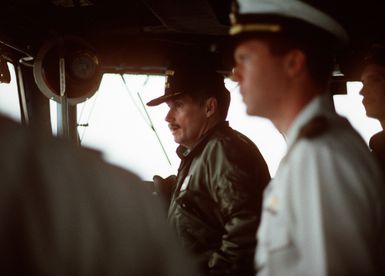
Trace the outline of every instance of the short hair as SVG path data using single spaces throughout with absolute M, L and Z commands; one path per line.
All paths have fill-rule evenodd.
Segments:
M 248 33 L 239 35 L 235 41 L 235 45 L 245 40 L 253 39 L 259 39 L 263 40 L 268 44 L 270 51 L 273 55 L 283 55 L 293 49 L 298 49 L 304 52 L 306 58 L 306 62 L 310 75 L 314 82 L 320 86 L 325 87 L 327 86 L 331 77 L 335 62 L 335 45 L 334 38 L 328 33 L 316 27 L 310 25 L 298 24 L 298 32 L 265 33 Z
M 277 36 L 278 43 L 269 43 L 270 49 L 273 54 L 282 54 L 290 50 L 295 48 L 299 49 L 305 53 L 307 67 L 309 71 L 311 77 L 315 83 L 322 87 L 327 86 L 332 75 L 335 59 L 334 51 L 332 47 L 326 47 L 327 43 L 332 43 L 332 41 L 327 39 L 328 38 L 322 39 L 319 37 L 322 35 L 317 35 L 305 37 L 291 37 L 283 35 L 281 36 Z
M 215 98 L 217 100 L 218 112 L 220 119 L 225 120 L 227 116 L 230 103 L 231 99 L 230 92 L 225 88 L 223 88 L 223 91 L 219 93 L 211 93 L 207 91 L 204 90 L 207 89 L 203 87 L 202 86 L 201 91 L 196 91 L 199 93 L 188 93 L 188 95 L 192 98 L 194 102 L 196 102 L 200 104 L 204 104 L 205 101 L 211 97 Z

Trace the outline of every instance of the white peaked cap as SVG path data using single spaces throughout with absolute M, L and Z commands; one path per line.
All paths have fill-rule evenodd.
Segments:
M 349 39 L 348 35 L 344 28 L 335 20 L 327 14 L 302 1 L 296 0 L 237 0 L 239 7 L 238 14 L 239 16 L 246 15 L 273 15 L 296 19 L 301 20 L 326 31 L 334 36 L 341 45 L 345 45 L 348 43 Z M 247 28 L 242 28 L 241 24 L 234 23 L 230 30 L 230 34 L 233 35 L 246 31 L 247 32 Z M 252 27 L 248 30 L 252 31 Z

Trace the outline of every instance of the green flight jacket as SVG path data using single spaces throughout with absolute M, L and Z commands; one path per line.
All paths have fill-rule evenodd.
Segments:
M 176 186 L 169 208 L 168 219 L 174 227 L 184 246 L 197 256 L 204 270 L 210 275 L 254 275 L 254 267 L 253 262 L 256 245 L 256 233 L 260 220 L 263 190 L 270 180 L 268 168 L 261 154 L 255 144 L 245 136 L 229 127 L 228 122 L 222 122 L 212 129 L 189 151 L 181 146 L 176 150 L 181 158 L 181 162 L 178 172 Z

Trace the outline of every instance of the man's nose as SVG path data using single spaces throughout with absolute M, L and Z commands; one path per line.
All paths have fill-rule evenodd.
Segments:
M 367 89 L 366 85 L 363 85 L 359 92 L 359 94 L 363 96 L 367 95 Z
M 172 115 L 171 108 L 167 113 L 165 119 L 165 121 L 169 123 L 172 122 Z

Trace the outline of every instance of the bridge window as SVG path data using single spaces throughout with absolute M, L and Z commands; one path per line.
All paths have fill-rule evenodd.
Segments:
M 334 102 L 337 113 L 347 118 L 355 129 L 359 132 L 366 142 L 368 144 L 370 137 L 377 132 L 381 130 L 381 126 L 378 120 L 372 118 L 368 118 L 365 111 L 364 107 L 362 103 L 362 96 L 358 94 L 362 87 L 362 82 L 347 82 L 347 95 L 334 95 Z
M 18 122 L 21 122 L 21 114 L 19 101 L 19 97 L 17 88 L 17 84 L 14 66 L 10 63 L 7 63 L 10 71 L 11 77 L 11 83 L 0 83 L 0 113 Z
M 164 176 L 172 174 L 177 166 L 178 162 L 175 152 L 176 147 L 172 137 L 163 119 L 166 111 L 166 106 L 161 105 L 157 108 L 149 108 L 144 104 L 151 98 L 159 95 L 164 88 L 164 77 L 160 76 L 132 75 L 124 75 L 124 82 L 120 75 L 114 74 L 104 74 L 99 91 L 85 103 L 78 105 L 78 130 L 82 145 L 101 150 L 107 160 L 137 173 L 143 179 L 150 180 L 155 173 Z
M 78 130 L 82 145 L 100 150 L 108 161 L 135 172 L 143 179 L 150 180 L 155 173 L 164 176 L 175 173 L 179 164 L 179 159 L 175 153 L 176 145 L 164 119 L 168 109 L 166 105 L 150 108 L 144 105 L 149 100 L 162 94 L 164 89 L 164 76 L 128 75 L 124 75 L 124 83 L 121 76 L 116 74 L 106 74 L 103 78 L 99 91 L 85 103 L 78 105 Z M 247 116 L 244 104 L 239 93 L 236 83 L 226 80 L 226 85 L 231 92 L 232 100 L 228 117 L 231 126 L 251 138 L 256 144 L 265 158 L 273 177 L 286 148 L 284 138 L 278 132 L 268 119 Z M 334 100 L 337 112 L 347 117 L 367 142 L 374 133 L 379 130 L 379 123 L 375 120 L 367 118 L 361 102 L 362 97 L 358 94 L 360 87 L 360 83 L 348 83 L 348 95 L 334 95 Z

